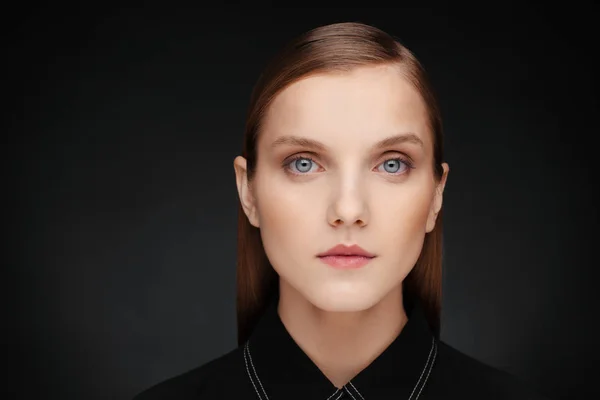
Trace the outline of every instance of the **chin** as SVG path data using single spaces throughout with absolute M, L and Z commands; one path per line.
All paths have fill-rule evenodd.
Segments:
M 306 296 L 309 302 L 321 310 L 331 312 L 354 312 L 366 310 L 376 305 L 382 298 L 383 294 L 379 295 L 371 290 L 362 287 L 358 288 L 340 288 L 322 287 L 320 290 L 314 291 Z

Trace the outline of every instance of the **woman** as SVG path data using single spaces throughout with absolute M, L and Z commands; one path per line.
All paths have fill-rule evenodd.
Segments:
M 444 162 L 440 114 L 422 67 L 411 53 L 389 35 L 373 27 L 356 23 L 340 23 L 313 29 L 288 45 L 268 66 L 254 89 L 247 120 L 242 155 L 233 161 L 240 201 L 237 274 L 238 348 L 202 366 L 150 388 L 135 399 L 257 399 L 261 400 L 306 399 L 338 400 L 423 399 L 541 399 L 513 376 L 483 364 L 439 340 L 440 322 L 442 246 L 442 200 L 450 166 Z

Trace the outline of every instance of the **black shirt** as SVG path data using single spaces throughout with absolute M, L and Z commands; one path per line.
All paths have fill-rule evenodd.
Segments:
M 536 393 L 514 376 L 485 364 L 453 348 L 435 337 L 430 329 L 421 306 L 417 303 L 407 312 L 408 321 L 398 336 L 379 357 L 341 388 L 336 388 L 294 341 L 279 318 L 276 299 L 268 307 L 246 343 L 232 351 L 195 369 L 162 382 L 137 395 L 134 400 L 182 400 L 201 399 L 264 400 L 380 400 L 399 399 L 404 400 L 459 399 L 464 400 L 517 399 L 540 400 L 545 398 Z

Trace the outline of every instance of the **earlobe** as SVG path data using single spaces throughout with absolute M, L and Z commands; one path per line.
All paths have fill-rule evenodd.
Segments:
M 259 226 L 256 204 L 247 175 L 247 160 L 243 157 L 239 156 L 234 159 L 234 167 L 236 178 L 236 184 L 241 205 L 250 223 L 254 226 L 258 228 Z

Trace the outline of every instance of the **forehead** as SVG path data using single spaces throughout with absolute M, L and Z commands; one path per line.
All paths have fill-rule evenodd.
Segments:
M 413 132 L 421 138 L 425 144 L 430 143 L 427 111 L 421 96 L 411 83 L 407 80 L 397 66 L 383 65 L 377 66 L 360 67 L 344 73 L 330 73 L 314 75 L 302 79 L 292 84 L 278 94 L 270 106 L 265 118 L 263 128 L 264 141 L 272 141 L 278 137 L 291 134 L 304 136 L 322 141 L 335 143 L 340 140 L 354 140 L 365 145 L 401 131 Z

